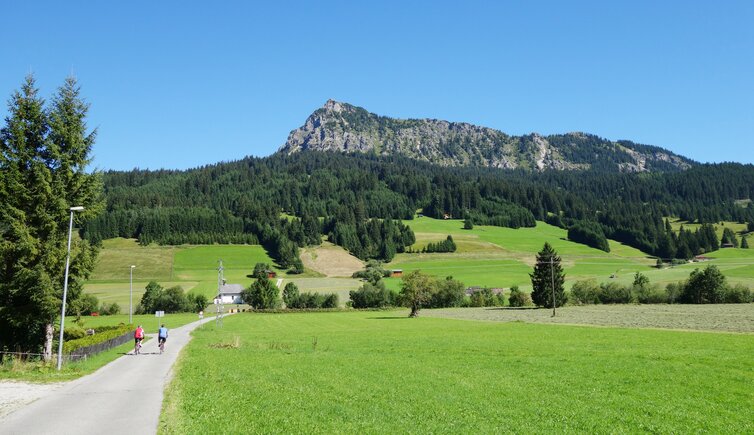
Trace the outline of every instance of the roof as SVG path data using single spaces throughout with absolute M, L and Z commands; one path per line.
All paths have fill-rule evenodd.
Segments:
M 242 285 L 240 284 L 226 284 L 222 286 L 221 287 L 219 293 L 219 294 L 230 295 L 236 295 L 242 293 L 244 289 Z

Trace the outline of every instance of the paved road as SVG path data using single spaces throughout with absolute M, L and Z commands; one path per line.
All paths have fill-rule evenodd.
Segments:
M 201 324 L 197 321 L 179 328 L 170 330 L 165 352 L 160 356 L 155 337 L 144 344 L 141 355 L 125 355 L 93 373 L 69 383 L 48 395 L 0 419 L 0 434 L 156 434 L 162 404 L 164 387 L 171 377 L 171 369 L 181 349 L 190 339 L 190 331 Z M 202 323 L 213 321 L 212 317 L 203 319 Z

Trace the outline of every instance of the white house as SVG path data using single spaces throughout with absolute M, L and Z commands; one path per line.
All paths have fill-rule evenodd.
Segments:
M 226 304 L 242 304 L 243 302 L 241 294 L 244 289 L 242 285 L 238 284 L 223 284 L 221 288 L 217 297 L 221 300 L 221 303 Z

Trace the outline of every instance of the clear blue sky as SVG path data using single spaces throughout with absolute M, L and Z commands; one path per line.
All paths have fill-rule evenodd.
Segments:
M 253 6 L 248 2 L 137 1 L 133 2 L 9 2 L 2 7 L 0 74 L 0 97 L 5 101 L 31 70 L 48 97 L 73 70 L 91 107 L 89 123 L 99 129 L 94 165 L 97 169 L 182 168 L 273 153 L 309 114 L 330 98 L 345 101 L 386 116 L 448 119 L 492 127 L 513 134 L 585 131 L 611 139 L 626 139 L 664 147 L 699 161 L 754 161 L 754 1 L 602 1 L 438 2 L 270 2 Z

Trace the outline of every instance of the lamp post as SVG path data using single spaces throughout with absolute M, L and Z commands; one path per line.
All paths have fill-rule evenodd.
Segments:
M 132 324 L 132 317 L 133 295 L 133 270 L 136 266 L 131 264 L 130 269 L 130 294 L 129 315 L 129 323 Z
M 73 218 L 74 212 L 84 210 L 84 206 L 75 206 L 70 208 L 70 216 L 68 240 L 64 283 L 64 287 L 61 312 L 59 344 L 57 363 L 57 370 L 61 370 L 62 364 L 62 351 L 63 347 L 64 325 L 66 306 L 67 291 L 69 271 L 71 243 L 72 235 Z

